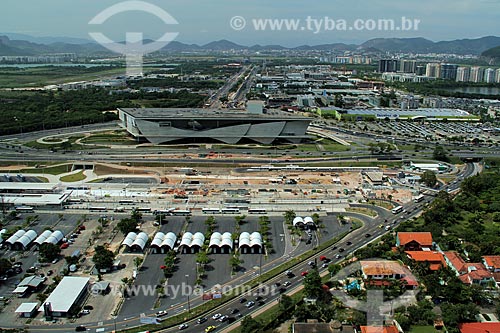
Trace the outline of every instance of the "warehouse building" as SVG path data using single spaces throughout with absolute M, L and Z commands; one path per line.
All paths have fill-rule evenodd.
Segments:
M 45 315 L 47 318 L 58 317 L 66 317 L 71 314 L 77 312 L 78 308 L 85 298 L 87 292 L 90 279 L 85 277 L 71 277 L 65 276 L 46 300 L 43 306 Z

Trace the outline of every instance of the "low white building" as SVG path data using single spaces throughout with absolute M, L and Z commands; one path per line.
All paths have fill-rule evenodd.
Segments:
M 48 317 L 66 317 L 78 309 L 79 306 L 86 296 L 90 279 L 86 277 L 79 277 L 65 276 L 49 296 L 43 304 L 45 316 Z

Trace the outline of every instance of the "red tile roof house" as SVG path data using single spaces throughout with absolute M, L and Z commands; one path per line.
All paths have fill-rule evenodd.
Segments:
M 492 273 L 486 269 L 485 265 L 481 263 L 467 263 L 457 252 L 453 251 L 444 252 L 446 260 L 449 265 L 455 272 L 462 282 L 466 284 L 470 284 L 487 285 L 491 283 L 495 283 Z
M 500 256 L 496 255 L 498 256 L 484 256 L 482 257 L 484 265 L 485 265 L 487 269 L 494 273 L 496 273 L 500 272 Z
M 433 241 L 432 240 L 432 236 L 430 232 L 398 232 L 396 238 L 396 247 L 403 247 L 405 251 L 420 251 L 426 248 L 431 249 Z
M 366 283 L 377 286 L 390 285 L 391 283 L 388 279 L 395 279 L 405 281 L 408 287 L 412 288 L 416 288 L 418 285 L 417 279 L 413 275 L 408 268 L 395 261 L 379 260 L 365 260 L 360 262 L 361 266 L 362 276 Z
M 459 324 L 459 328 L 461 333 L 500 333 L 500 322 L 483 322 L 481 323 L 467 323 Z
M 448 267 L 444 257 L 440 252 L 432 251 L 406 251 L 407 256 L 411 259 L 417 262 L 429 262 L 429 269 L 433 271 L 437 271 L 443 267 Z
M 396 326 L 392 326 L 394 325 L 390 326 L 360 326 L 361 332 L 362 333 L 399 333 L 399 331 Z

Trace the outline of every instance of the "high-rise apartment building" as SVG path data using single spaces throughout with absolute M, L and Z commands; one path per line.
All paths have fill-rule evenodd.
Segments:
M 426 66 L 426 76 L 429 77 L 436 78 L 440 78 L 441 76 L 441 64 L 437 63 L 428 63 Z
M 382 59 L 380 60 L 379 61 L 378 71 L 379 73 L 392 72 L 397 72 L 399 68 L 399 61 L 395 59 Z
M 470 78 L 470 67 L 458 67 L 457 70 L 456 81 L 459 82 L 469 82 Z
M 494 83 L 495 81 L 495 70 L 492 68 L 486 68 L 484 72 L 484 81 L 487 83 Z
M 452 64 L 441 64 L 441 71 L 440 76 L 442 79 L 455 80 L 457 75 L 457 71 L 458 65 Z
M 399 71 L 405 73 L 415 73 L 416 71 L 416 61 L 414 60 L 401 60 L 400 62 L 400 66 Z
M 484 73 L 484 69 L 478 66 L 473 66 L 475 67 L 471 67 L 470 74 L 470 82 L 479 83 L 479 82 L 483 82 Z

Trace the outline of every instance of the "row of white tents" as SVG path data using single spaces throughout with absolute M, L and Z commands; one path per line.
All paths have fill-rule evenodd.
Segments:
M 4 242 L 10 245 L 11 249 L 16 250 L 25 250 L 29 247 L 32 242 L 39 246 L 44 243 L 48 243 L 57 244 L 64 238 L 64 234 L 59 230 L 53 231 L 49 230 L 45 230 L 42 234 L 38 236 L 36 231 L 32 230 L 27 231 L 22 229 L 17 231 Z
M 315 226 L 315 224 L 313 218 L 309 216 L 303 218 L 298 216 L 294 218 L 293 222 L 293 226 L 296 227 Z
M 234 248 L 234 243 L 232 234 L 228 232 L 223 233 L 215 232 L 210 236 L 209 248 L 212 253 L 230 253 Z M 242 232 L 239 237 L 238 247 L 242 253 L 261 253 L 263 244 L 262 237 L 258 232 L 249 233 L 247 232 Z M 203 233 L 199 232 L 193 233 L 189 232 L 185 232 L 180 240 L 179 249 L 180 253 L 197 253 L 202 248 L 205 241 L 205 237 Z M 174 249 L 177 242 L 177 236 L 172 232 L 165 233 L 161 232 L 157 232 L 154 237 L 151 243 L 151 248 L 153 253 L 165 253 Z M 131 251 L 144 251 L 148 241 L 148 237 L 146 233 L 142 232 L 136 233 L 132 232 L 127 235 L 122 243 L 125 246 Z

